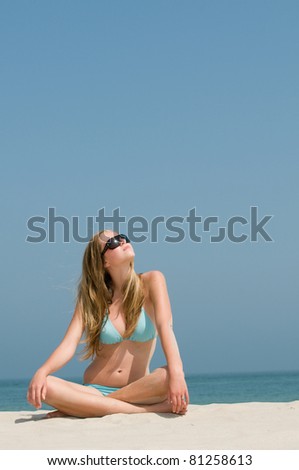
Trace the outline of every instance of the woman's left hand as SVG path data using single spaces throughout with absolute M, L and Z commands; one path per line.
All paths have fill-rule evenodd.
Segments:
M 172 413 L 178 413 L 186 411 L 189 403 L 189 396 L 187 386 L 183 375 L 179 374 L 180 375 L 170 375 L 169 379 L 168 398 L 168 402 L 172 404 Z

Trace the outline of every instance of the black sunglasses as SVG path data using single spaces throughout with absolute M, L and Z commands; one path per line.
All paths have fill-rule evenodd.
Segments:
M 121 245 L 121 240 L 125 240 L 127 244 L 128 243 L 131 243 L 130 242 L 129 238 L 125 235 L 124 234 L 120 234 L 111 238 L 107 241 L 103 250 L 101 253 L 101 256 L 103 256 L 107 250 L 107 249 L 111 249 L 112 250 L 116 248 Z

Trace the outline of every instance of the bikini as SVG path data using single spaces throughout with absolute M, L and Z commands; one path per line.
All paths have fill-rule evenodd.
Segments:
M 152 321 L 142 306 L 138 322 L 135 329 L 131 336 L 127 338 L 123 338 L 113 324 L 110 319 L 107 310 L 105 315 L 102 329 L 100 335 L 99 339 L 102 344 L 116 344 L 120 343 L 124 341 L 145 342 L 149 341 L 157 337 L 157 333 Z M 111 393 L 120 389 L 122 387 L 110 387 L 98 384 L 88 383 L 84 385 L 93 387 L 101 392 L 105 397 Z

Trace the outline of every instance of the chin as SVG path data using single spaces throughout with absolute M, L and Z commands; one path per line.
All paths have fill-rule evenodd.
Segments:
M 133 250 L 132 248 L 131 250 L 127 250 L 126 249 L 128 258 L 130 258 L 134 259 L 135 255 L 134 251 Z

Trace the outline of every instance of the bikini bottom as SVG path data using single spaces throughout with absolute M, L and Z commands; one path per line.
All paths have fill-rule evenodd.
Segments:
M 111 393 L 120 389 L 122 387 L 111 387 L 98 384 L 89 383 L 83 384 L 83 385 L 87 386 L 92 387 L 98 390 L 105 396 L 109 395 Z

